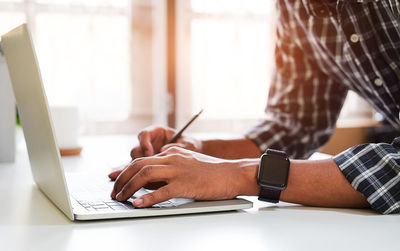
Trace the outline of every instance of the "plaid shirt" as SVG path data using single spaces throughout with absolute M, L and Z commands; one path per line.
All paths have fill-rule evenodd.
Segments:
M 277 0 L 278 17 L 276 50 L 275 55 L 276 66 L 266 109 L 266 119 L 249 131 L 246 136 L 252 140 L 264 151 L 269 148 L 284 150 L 293 158 L 306 158 L 321 147 L 331 136 L 348 90 L 353 90 L 366 100 L 396 128 L 400 128 L 400 5 L 399 0 Z M 366 144 L 353 147 L 341 153 L 333 158 L 351 185 L 367 199 L 373 209 L 383 214 L 400 213 L 400 137 L 397 143 Z

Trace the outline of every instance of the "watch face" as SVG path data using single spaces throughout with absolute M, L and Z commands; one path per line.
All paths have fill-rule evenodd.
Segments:
M 259 170 L 258 181 L 259 185 L 266 187 L 270 187 L 278 189 L 282 189 L 286 188 L 290 163 L 288 158 L 283 158 L 282 156 L 268 155 L 263 155 L 261 159 Z

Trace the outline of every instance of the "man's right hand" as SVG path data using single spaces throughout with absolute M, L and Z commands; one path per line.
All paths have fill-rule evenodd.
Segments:
M 175 143 L 167 144 L 168 141 L 172 138 L 176 131 L 177 130 L 167 127 L 160 127 L 150 126 L 140 131 L 138 135 L 139 145 L 135 147 L 131 150 L 131 155 L 132 159 L 141 157 L 145 157 L 152 156 L 169 148 L 175 146 L 187 149 L 193 151 L 197 152 L 201 152 L 202 148 L 202 142 L 199 140 L 193 138 L 182 136 Z

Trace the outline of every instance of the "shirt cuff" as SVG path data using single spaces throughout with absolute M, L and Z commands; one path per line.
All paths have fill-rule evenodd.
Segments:
M 364 144 L 353 147 L 335 156 L 333 159 L 339 167 L 342 172 L 353 188 L 362 194 L 370 204 L 372 209 L 383 214 L 400 213 L 400 153 L 392 144 L 380 143 L 378 144 Z

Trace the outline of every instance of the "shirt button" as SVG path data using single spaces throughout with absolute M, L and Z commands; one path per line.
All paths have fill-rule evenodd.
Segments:
M 379 87 L 380 86 L 384 85 L 383 84 L 383 83 L 382 79 L 378 78 L 377 78 L 374 80 L 374 84 Z
M 360 36 L 357 34 L 352 34 L 350 37 L 350 41 L 354 43 L 356 43 L 360 40 Z

